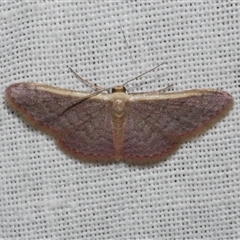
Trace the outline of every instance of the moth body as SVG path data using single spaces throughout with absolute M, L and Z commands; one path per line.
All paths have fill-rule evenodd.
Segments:
M 112 89 L 112 93 L 102 93 L 92 94 L 85 92 L 68 90 L 41 84 L 31 83 L 17 83 L 8 87 L 5 92 L 7 102 L 23 116 L 27 120 L 34 125 L 45 131 L 54 137 L 58 145 L 66 152 L 82 160 L 96 162 L 106 162 L 124 160 L 128 163 L 141 164 L 158 162 L 174 152 L 183 141 L 203 131 L 211 126 L 228 112 L 233 103 L 233 99 L 231 95 L 226 92 L 210 89 L 198 89 L 172 93 L 165 93 L 161 92 L 126 94 L 126 90 L 124 86 L 119 86 Z

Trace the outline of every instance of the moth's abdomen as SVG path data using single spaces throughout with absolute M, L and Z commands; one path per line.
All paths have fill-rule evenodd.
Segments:
M 113 135 L 114 142 L 116 155 L 115 154 L 115 159 L 116 161 L 120 161 L 122 159 L 122 155 L 123 137 L 125 128 L 126 116 L 126 102 L 124 98 L 122 99 L 115 99 L 113 100 L 112 109 L 111 119 Z

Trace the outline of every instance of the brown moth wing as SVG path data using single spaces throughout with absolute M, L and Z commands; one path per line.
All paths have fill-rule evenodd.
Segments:
M 211 125 L 225 114 L 231 107 L 233 103 L 232 96 L 225 92 L 213 90 L 192 90 L 178 93 L 168 93 L 145 96 L 141 94 L 130 95 L 127 107 L 127 112 L 123 142 L 123 159 L 130 163 L 152 163 L 161 160 L 176 150 L 180 143 L 184 140 L 200 132 Z
M 6 89 L 6 97 L 8 102 L 22 115 L 34 125 L 41 128 L 51 135 L 53 135 L 59 145 L 67 152 L 83 160 L 106 162 L 113 159 L 114 151 L 114 145 L 112 137 L 111 120 L 111 114 L 109 111 L 109 102 L 107 96 L 101 95 L 101 97 L 93 97 L 73 107 L 71 107 L 74 103 L 78 102 L 89 94 L 87 93 L 62 89 L 40 84 L 30 83 L 18 83 L 10 86 Z
M 208 127 L 220 118 L 229 110 L 233 103 L 232 96 L 225 92 L 213 90 L 195 90 L 176 93 L 125 94 L 124 92 L 111 94 L 102 94 L 89 98 L 84 101 L 80 101 L 90 95 L 87 93 L 62 89 L 40 84 L 20 83 L 9 86 L 6 90 L 6 97 L 9 103 L 34 125 L 53 135 L 59 145 L 67 152 L 82 160 L 88 160 L 98 162 L 108 162 L 113 159 L 117 160 L 124 159 L 129 163 L 134 163 L 138 164 L 153 163 L 162 159 L 173 152 L 179 145 L 184 140 L 198 133 Z

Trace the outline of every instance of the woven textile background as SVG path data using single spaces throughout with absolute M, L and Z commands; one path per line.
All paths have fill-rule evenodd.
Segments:
M 175 239 L 240 239 L 240 125 L 240 3 L 186 3 L 178 1 L 170 1 L 166 3 L 130 3 L 101 2 L 97 3 L 46 2 L 42 3 L 0 3 L 1 31 L 1 60 L 0 153 L 0 239 Z M 176 153 L 167 158 L 167 160 L 150 167 L 129 166 L 123 162 L 106 165 L 96 165 L 79 161 L 68 156 L 59 149 L 52 138 L 28 125 L 5 104 L 4 91 L 10 84 L 20 82 L 37 82 L 70 89 L 92 91 L 79 81 L 69 70 L 70 66 L 86 79 L 103 87 L 111 87 L 122 83 L 163 62 L 168 63 L 127 86 L 128 92 L 153 91 L 173 84 L 173 91 L 200 88 L 211 88 L 225 90 L 234 96 L 235 105 L 228 115 L 205 133 L 183 144 Z

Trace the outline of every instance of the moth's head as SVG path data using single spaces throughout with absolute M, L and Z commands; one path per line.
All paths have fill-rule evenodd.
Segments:
M 125 93 L 126 92 L 126 88 L 123 86 L 117 86 L 112 88 L 112 93 L 115 93 L 120 92 Z

